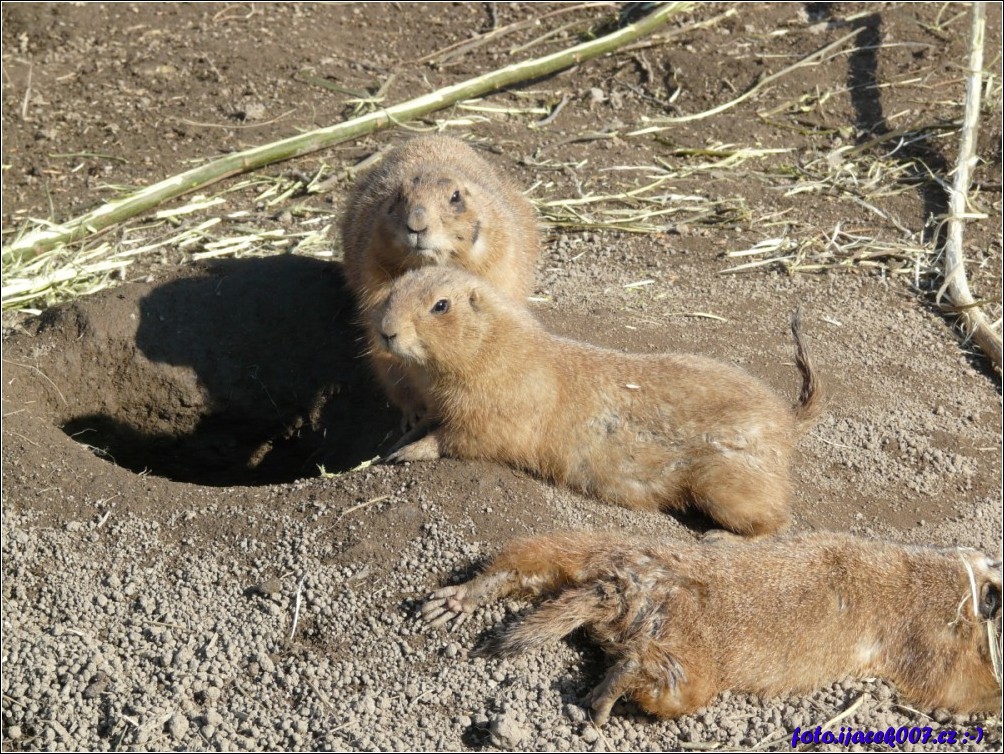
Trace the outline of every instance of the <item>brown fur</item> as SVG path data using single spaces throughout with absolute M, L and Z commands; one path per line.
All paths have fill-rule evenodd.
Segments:
M 993 621 L 1000 644 L 1001 563 L 972 550 L 911 547 L 828 533 L 736 543 L 686 545 L 611 533 L 569 532 L 518 540 L 506 548 L 481 575 L 467 583 L 438 590 L 423 609 L 423 617 L 433 624 L 461 623 L 478 605 L 513 593 L 557 595 L 495 640 L 482 653 L 514 654 L 558 639 L 585 626 L 616 662 L 588 699 L 598 724 L 605 721 L 614 702 L 624 694 L 652 714 L 669 717 L 695 712 L 727 689 L 771 695 L 806 692 L 846 676 L 881 676 L 893 681 L 904 694 L 925 707 L 944 707 L 960 712 L 998 710 L 1002 695 L 991 669 L 985 620 Z M 976 590 L 975 603 L 963 559 L 972 567 Z
M 539 238 L 534 209 L 515 184 L 463 142 L 444 136 L 423 136 L 410 140 L 390 152 L 379 165 L 361 176 L 352 190 L 342 225 L 345 273 L 367 325 L 370 313 L 384 304 L 394 280 L 409 270 L 434 265 L 458 266 L 487 280 L 505 295 L 520 302 L 532 291 L 534 271 L 539 253 Z M 370 328 L 368 334 L 372 363 L 391 400 L 405 411 L 406 421 L 415 421 L 423 412 L 422 388 L 397 359 L 376 347 L 379 334 Z
M 388 461 L 426 460 L 443 456 L 492 459 L 521 467 L 606 501 L 636 509 L 678 509 L 691 502 L 729 530 L 748 535 L 768 534 L 784 528 L 789 522 L 789 460 L 795 440 L 820 411 L 820 398 L 812 367 L 800 338 L 797 316 L 793 324 L 804 383 L 802 402 L 793 408 L 760 382 L 735 366 L 689 354 L 627 355 L 549 335 L 525 309 L 513 306 L 480 280 L 457 270 L 427 270 L 408 273 L 396 283 L 379 325 L 387 349 L 424 377 L 431 403 L 442 424 L 421 439 L 389 454 Z M 446 313 L 431 311 L 438 301 L 450 302 Z

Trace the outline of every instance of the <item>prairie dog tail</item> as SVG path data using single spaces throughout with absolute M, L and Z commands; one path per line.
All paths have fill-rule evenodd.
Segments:
M 796 421 L 802 433 L 807 431 L 824 410 L 825 396 L 817 378 L 809 352 L 802 338 L 801 323 L 801 307 L 799 306 L 793 314 L 791 322 L 791 329 L 796 348 L 795 359 L 797 367 L 802 376 L 802 385 L 794 411 Z

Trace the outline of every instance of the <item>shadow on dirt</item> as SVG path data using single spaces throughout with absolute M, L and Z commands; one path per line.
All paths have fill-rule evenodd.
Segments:
M 932 218 L 939 219 L 948 212 L 946 191 L 929 176 L 948 176 L 948 162 L 934 144 L 934 135 L 929 133 L 918 138 L 917 133 L 896 137 L 885 116 L 881 96 L 882 88 L 879 76 L 879 54 L 885 41 L 882 32 L 882 15 L 874 12 L 856 21 L 860 31 L 855 39 L 856 47 L 849 59 L 848 86 L 855 113 L 855 124 L 859 132 L 858 143 L 864 144 L 878 137 L 891 136 L 890 140 L 877 148 L 887 150 L 894 160 L 909 168 L 907 179 L 916 182 L 923 202 L 923 223 L 928 224 Z M 928 225 L 925 234 L 925 240 L 930 240 L 932 226 Z
M 93 374 L 93 389 L 112 392 L 102 405 L 116 409 L 82 412 L 63 425 L 66 433 L 100 451 L 120 466 L 180 481 L 212 485 L 250 485 L 280 483 L 318 474 L 318 466 L 331 473 L 349 469 L 376 455 L 383 441 L 394 435 L 397 417 L 386 403 L 359 352 L 362 333 L 356 324 L 352 298 L 344 283 L 339 264 L 292 256 L 220 261 L 202 269 L 201 274 L 160 284 L 136 302 L 134 340 L 128 331 L 105 337 L 105 349 L 118 354 L 119 367 L 103 358 L 105 374 Z

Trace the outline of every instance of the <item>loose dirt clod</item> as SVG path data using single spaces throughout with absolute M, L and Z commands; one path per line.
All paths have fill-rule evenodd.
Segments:
M 182 713 L 175 713 L 170 719 L 167 724 L 167 730 L 173 738 L 179 741 L 185 737 L 189 730 L 190 724 L 187 718 Z

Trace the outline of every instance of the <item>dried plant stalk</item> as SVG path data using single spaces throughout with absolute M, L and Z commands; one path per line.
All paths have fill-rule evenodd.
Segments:
M 951 307 L 956 310 L 964 330 L 993 362 L 999 373 L 1002 368 L 1002 336 L 994 331 L 971 293 L 966 275 L 963 245 L 963 220 L 967 213 L 967 202 L 971 170 L 975 160 L 980 103 L 985 23 L 985 2 L 974 2 L 973 7 L 968 69 L 966 76 L 966 96 L 958 159 L 948 200 L 949 210 L 946 222 L 946 234 L 943 250 L 945 262 L 944 281 L 935 299 L 939 304 L 946 295 Z

